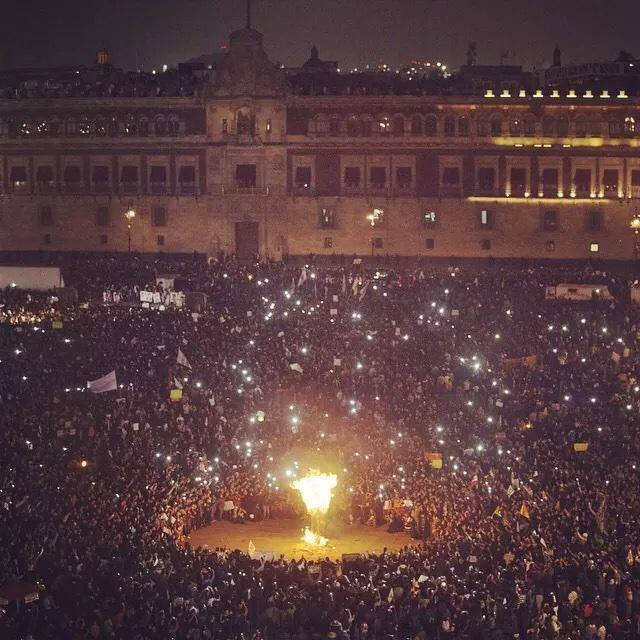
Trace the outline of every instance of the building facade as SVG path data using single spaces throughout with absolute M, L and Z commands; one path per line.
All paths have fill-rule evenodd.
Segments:
M 192 95 L 23 97 L 0 98 L 0 251 L 127 251 L 158 252 L 237 253 L 240 257 L 321 254 L 484 257 L 632 260 L 636 249 L 630 226 L 640 195 L 640 103 L 623 90 L 487 89 L 477 94 L 421 90 L 379 91 L 349 86 L 349 78 L 318 64 L 310 65 L 321 70 L 310 84 L 309 75 L 288 76 L 269 61 L 258 32 L 247 27 L 232 34 L 229 51 L 214 76 Z M 124 213 L 132 208 L 136 215 L 129 227 Z

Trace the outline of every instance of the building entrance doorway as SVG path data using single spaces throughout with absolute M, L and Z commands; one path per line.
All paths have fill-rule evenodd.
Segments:
M 246 262 L 251 262 L 255 259 L 259 251 L 259 222 L 237 222 L 235 225 L 235 244 L 236 256 L 239 261 Z

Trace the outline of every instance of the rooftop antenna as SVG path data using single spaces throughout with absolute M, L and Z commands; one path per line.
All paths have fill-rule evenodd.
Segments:
M 246 9 L 247 18 L 246 19 L 246 28 L 249 29 L 251 28 L 251 0 L 247 0 Z

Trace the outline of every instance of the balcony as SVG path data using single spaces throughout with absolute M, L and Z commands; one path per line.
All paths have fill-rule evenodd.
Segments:
M 311 185 L 305 184 L 294 184 L 292 191 L 292 195 L 300 197 L 310 197 L 315 195 L 315 189 Z
M 180 195 L 184 195 L 193 196 L 198 195 L 198 191 L 197 186 L 195 182 L 181 182 L 178 186 Z
M 40 181 L 36 183 L 36 189 L 37 193 L 42 194 L 49 194 L 55 192 L 55 183 L 52 181 Z
M 415 186 L 411 183 L 403 183 L 399 184 L 396 184 L 393 190 L 393 195 L 396 197 L 411 197 L 416 195 L 416 190 Z
M 62 190 L 64 194 L 74 195 L 82 193 L 84 190 L 84 184 L 80 181 L 75 181 L 71 182 L 64 182 L 62 185 Z
M 370 183 L 368 186 L 367 193 L 372 195 L 385 196 L 389 195 L 389 186 L 385 183 Z
M 139 186 L 138 182 L 121 182 L 120 187 L 121 193 L 129 195 L 135 195 L 139 193 Z
M 165 195 L 168 191 L 167 182 L 150 182 L 150 193 L 154 195 Z
M 439 188 L 439 193 L 440 197 L 461 197 L 461 186 L 458 184 L 442 184 Z
M 92 182 L 91 189 L 93 193 L 102 194 L 109 193 L 111 190 L 111 186 L 109 182 Z
M 474 195 L 481 197 L 498 197 L 498 193 L 497 190 L 493 184 L 489 185 L 479 185 L 475 190 Z
M 547 198 L 558 198 L 558 183 L 542 183 L 540 186 L 540 190 L 542 194 L 542 197 Z
M 341 190 L 343 195 L 351 196 L 362 195 L 364 191 L 363 187 L 362 187 L 361 183 L 357 182 L 344 182 Z
M 26 194 L 29 190 L 29 186 L 27 181 L 14 181 L 10 183 L 10 192 L 18 194 Z

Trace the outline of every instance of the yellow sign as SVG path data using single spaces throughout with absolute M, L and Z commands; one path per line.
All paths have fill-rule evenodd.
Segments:
M 431 466 L 435 469 L 441 469 L 442 467 L 442 458 L 438 458 L 436 459 L 432 459 L 430 462 Z
M 176 402 L 180 401 L 182 398 L 183 390 L 181 389 L 171 389 L 170 393 L 170 397 L 171 401 Z
M 588 450 L 588 446 L 589 446 L 587 442 L 575 442 L 573 446 L 575 452 L 584 452 Z
M 63 322 L 54 320 L 53 322 L 52 320 L 52 328 L 55 329 L 62 329 L 63 327 Z

